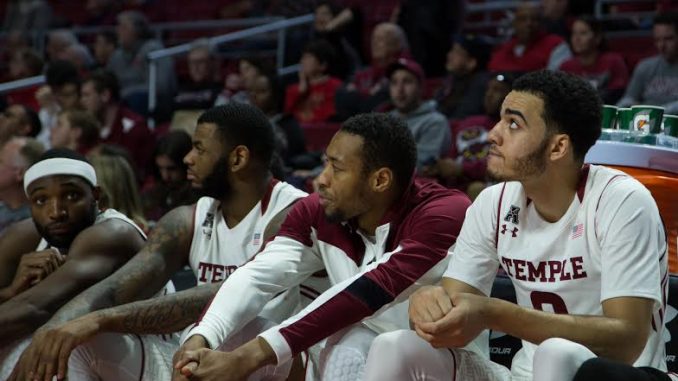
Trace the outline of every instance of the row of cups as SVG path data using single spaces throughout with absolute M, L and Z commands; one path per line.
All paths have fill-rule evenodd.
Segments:
M 611 105 L 604 105 L 602 112 L 602 128 L 607 129 L 615 129 L 631 131 L 641 133 L 658 134 L 662 134 L 678 137 L 678 116 L 674 115 L 664 114 L 664 108 L 658 106 L 646 105 L 636 105 L 629 108 L 622 108 Z

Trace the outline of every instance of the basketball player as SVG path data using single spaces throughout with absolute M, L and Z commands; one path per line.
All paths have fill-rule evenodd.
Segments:
M 334 136 L 326 150 L 327 163 L 318 180 L 319 192 L 295 204 L 277 235 L 254 260 L 242 267 L 225 281 L 203 317 L 191 331 L 177 356 L 175 380 L 240 380 L 267 364 L 281 364 L 325 338 L 319 357 L 319 376 L 323 379 L 359 380 L 361 376 L 369 347 L 377 333 L 407 327 L 406 299 L 418 287 L 437 281 L 446 266 L 448 248 L 453 245 L 470 201 L 462 193 L 430 183 L 413 182 L 416 154 L 415 143 L 404 122 L 387 114 L 364 114 L 348 119 Z M 326 269 L 333 286 L 298 314 L 230 352 L 213 351 L 205 348 L 216 348 L 248 320 L 257 315 L 266 302 L 279 292 L 296 285 L 311 274 Z M 231 295 L 238 295 L 248 303 L 230 303 Z
M 31 166 L 24 174 L 24 188 L 31 207 L 31 219 L 22 221 L 10 227 L 0 239 L 0 283 L 2 287 L 3 300 L 0 306 L 0 379 L 7 379 L 22 351 L 30 342 L 30 334 L 48 320 L 62 305 L 88 287 L 111 274 L 129 259 L 142 247 L 145 237 L 141 229 L 125 216 L 112 209 L 101 211 L 98 207 L 99 190 L 94 169 L 81 155 L 67 149 L 54 149 L 44 153 L 38 162 Z
M 184 159 L 188 167 L 188 179 L 206 195 L 194 205 L 175 208 L 160 220 L 146 246 L 124 267 L 104 281 L 91 288 L 64 307 L 53 321 L 59 323 L 78 317 L 74 320 L 38 332 L 11 379 L 24 380 L 31 372 L 40 379 L 50 380 L 53 374 L 73 380 L 167 380 L 171 378 L 173 354 L 179 347 L 179 335 L 173 334 L 197 320 L 201 311 L 217 291 L 219 283 L 230 276 L 238 267 L 251 260 L 267 240 L 274 235 L 291 205 L 307 194 L 271 177 L 270 166 L 274 145 L 273 131 L 266 116 L 254 106 L 234 102 L 205 111 L 199 118 L 193 138 L 193 148 Z M 135 302 L 153 295 L 185 263 L 189 264 L 197 279 L 199 286 L 176 294 Z M 259 316 L 276 323 L 293 314 L 299 302 L 299 291 L 295 288 L 276 297 Z M 237 294 L 231 294 L 230 299 L 233 304 L 246 303 Z
M 519 78 L 503 102 L 501 119 L 488 135 L 491 145 L 487 171 L 502 182 L 482 192 L 471 207 L 441 285 L 420 290 L 411 297 L 409 314 L 415 330 L 389 333 L 377 339 L 371 349 L 365 380 L 455 379 L 466 380 L 571 380 L 584 360 L 598 356 L 624 363 L 666 370 L 662 332 L 664 328 L 663 314 L 667 293 L 667 243 L 657 207 L 650 193 L 636 180 L 622 172 L 599 166 L 583 165 L 585 154 L 599 136 L 601 103 L 594 89 L 581 79 L 561 72 L 539 71 Z M 459 348 L 485 329 L 498 330 L 522 339 L 523 347 L 514 358 L 510 370 Z M 518 305 L 488 296 L 499 265 L 509 275 L 516 290 Z M 388 359 L 389 367 L 380 366 Z

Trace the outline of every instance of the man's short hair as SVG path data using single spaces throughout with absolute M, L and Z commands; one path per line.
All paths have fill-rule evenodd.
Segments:
M 572 142 L 575 158 L 582 162 L 590 147 L 594 145 L 601 133 L 601 114 L 602 102 L 596 90 L 588 83 L 579 77 L 559 71 L 542 70 L 529 73 L 522 76 L 513 83 L 513 90 L 532 94 L 542 99 L 544 103 L 544 108 L 542 116 L 545 122 L 548 133 L 562 133 L 567 134 Z
M 669 12 L 664 12 L 659 14 L 654 18 L 653 25 L 668 25 L 673 27 L 675 32 L 678 33 L 678 12 L 674 11 Z
M 92 82 L 96 91 L 100 94 L 107 90 L 110 92 L 111 99 L 114 101 L 120 101 L 120 86 L 117 78 L 114 73 L 108 70 L 100 69 L 93 72 L 86 78 L 84 82 Z
M 45 75 L 47 84 L 53 88 L 59 88 L 68 84 L 74 84 L 79 87 L 80 81 L 80 76 L 77 67 L 71 62 L 63 60 L 57 60 L 50 63 L 47 68 Z
M 234 147 L 238 145 L 243 145 L 248 148 L 253 158 L 261 163 L 268 169 L 270 169 L 273 153 L 275 149 L 275 143 L 273 129 L 266 115 L 256 107 L 251 105 L 235 102 L 231 102 L 227 104 L 211 108 L 204 112 L 198 119 L 197 124 L 207 123 L 216 125 L 218 130 L 222 135 L 224 144 Z
M 368 173 L 382 167 L 388 167 L 393 173 L 395 183 L 402 192 L 408 187 L 413 176 L 417 158 L 416 145 L 409 129 L 403 120 L 392 115 L 381 113 L 369 113 L 354 116 L 344 122 L 340 130 L 341 132 L 348 133 L 362 137 L 363 141 L 362 151 L 364 170 Z
M 336 59 L 336 54 L 335 50 L 331 44 L 325 40 L 321 39 L 317 39 L 309 42 L 304 48 L 303 53 L 310 54 L 314 56 L 318 61 L 319 63 L 327 65 L 328 69 L 325 72 L 329 71 L 329 67 L 332 66 Z

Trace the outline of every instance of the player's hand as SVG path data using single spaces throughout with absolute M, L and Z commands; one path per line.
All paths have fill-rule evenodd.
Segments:
M 442 318 L 452 309 L 452 304 L 448 295 L 444 288 L 440 286 L 426 286 L 421 288 L 411 295 L 409 301 L 409 317 L 411 322 L 416 325 L 429 322 L 434 322 Z
M 180 361 L 185 358 L 185 353 L 190 351 L 194 351 L 199 349 L 208 348 L 207 342 L 203 336 L 199 335 L 194 335 L 189 338 L 178 350 L 174 355 L 172 363 L 176 364 Z M 180 370 L 175 367 L 173 370 L 173 374 L 172 381 L 186 381 L 189 379 L 181 373 Z
M 465 346 L 478 336 L 480 332 L 487 328 L 486 317 L 486 311 L 491 299 L 487 297 L 466 293 L 456 293 L 449 297 L 452 307 L 443 317 L 435 321 L 427 322 L 415 323 L 415 330 L 420 337 L 429 342 L 435 348 L 452 347 L 456 348 Z
M 190 380 L 207 381 L 236 381 L 245 380 L 253 371 L 245 364 L 249 363 L 248 359 L 239 356 L 234 352 L 224 352 L 207 349 L 199 349 L 194 351 L 185 351 L 182 357 L 175 365 L 175 369 L 179 370 L 182 375 Z
M 94 314 L 89 314 L 63 324 L 39 330 L 33 337 L 31 343 L 22 355 L 14 370 L 11 380 L 38 380 L 51 381 L 54 375 L 60 380 L 66 378 L 68 360 L 72 351 L 78 346 L 96 335 L 99 331 L 100 327 Z
M 52 248 L 44 250 L 30 253 L 22 255 L 13 280 L 9 287 L 10 294 L 15 296 L 38 283 L 60 267 L 64 262 L 64 258 L 57 249 Z

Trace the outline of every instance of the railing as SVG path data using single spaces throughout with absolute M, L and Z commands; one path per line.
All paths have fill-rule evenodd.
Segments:
M 594 16 L 598 19 L 613 19 L 635 17 L 647 17 L 651 16 L 655 14 L 655 12 L 637 12 L 627 13 L 605 14 L 604 5 L 611 5 L 628 3 L 632 3 L 636 4 L 641 3 L 655 4 L 657 0 L 596 0 L 594 7 Z
M 284 61 L 286 31 L 290 28 L 309 24 L 313 22 L 314 17 L 311 13 L 307 15 L 286 19 L 263 25 L 230 33 L 224 35 L 212 37 L 208 39 L 208 44 L 213 47 L 223 44 L 232 42 L 271 32 L 277 32 L 276 67 L 279 74 L 294 72 L 297 65 L 294 65 L 287 68 L 283 67 Z M 148 94 L 148 104 L 149 114 L 152 115 L 157 103 L 156 86 L 157 88 L 157 61 L 161 59 L 175 56 L 187 53 L 190 49 L 192 45 L 188 43 L 154 51 L 147 54 L 147 59 L 149 60 L 148 75 L 148 81 L 149 85 Z M 153 128 L 154 122 L 153 117 L 149 118 L 149 125 Z
M 0 83 L 0 94 L 15 90 L 31 87 L 36 85 L 45 84 L 45 77 L 46 76 L 42 75 L 26 78 L 4 83 Z

